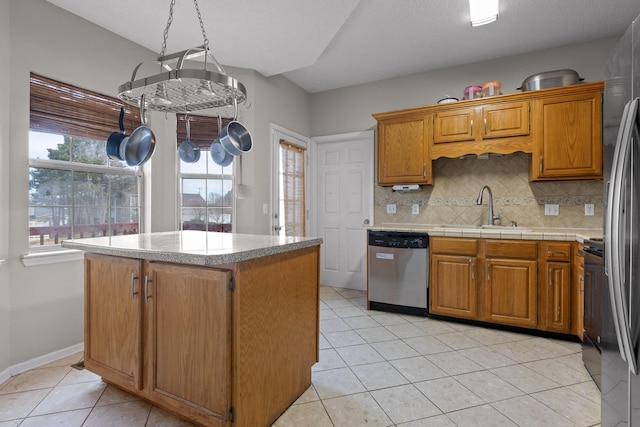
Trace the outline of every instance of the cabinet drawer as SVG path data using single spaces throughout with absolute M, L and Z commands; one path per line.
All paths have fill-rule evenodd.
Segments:
M 542 248 L 541 255 L 545 260 L 550 261 L 571 262 L 571 243 L 548 243 L 544 242 L 546 243 L 542 243 Z
M 533 260 L 537 259 L 537 243 L 528 241 L 518 241 L 496 240 L 487 240 L 485 249 L 487 258 L 503 258 L 522 259 Z
M 443 238 L 435 237 L 430 239 L 430 249 L 432 253 L 446 254 L 470 256 L 476 256 L 478 249 L 478 242 L 476 239 L 454 238 Z

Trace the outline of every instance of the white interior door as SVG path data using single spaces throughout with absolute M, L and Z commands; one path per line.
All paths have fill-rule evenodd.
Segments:
M 314 235 L 322 237 L 320 279 L 322 284 L 339 287 L 366 290 L 366 230 L 373 217 L 373 191 L 374 135 L 373 131 L 361 132 L 312 138 L 313 187 L 315 206 L 312 206 Z

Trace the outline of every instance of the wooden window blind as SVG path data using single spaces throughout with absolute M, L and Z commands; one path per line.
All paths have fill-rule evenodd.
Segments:
M 119 130 L 118 121 L 121 107 L 125 108 L 124 124 L 126 133 L 129 134 L 141 124 L 139 109 L 124 104 L 121 100 L 31 73 L 30 78 L 30 129 L 35 131 L 87 138 L 97 140 L 107 140 L 111 133 Z
M 284 224 L 286 236 L 305 236 L 305 194 L 304 169 L 305 153 L 306 149 L 286 140 L 280 140 L 281 166 L 281 204 L 284 208 Z
M 218 136 L 219 133 L 217 117 L 205 116 L 189 114 L 176 114 L 177 124 L 176 130 L 177 136 L 177 145 L 186 140 L 186 125 L 185 120 L 188 119 L 190 123 L 190 139 L 198 145 L 201 150 L 209 150 L 211 145 Z M 222 127 L 224 128 L 233 118 L 222 118 Z

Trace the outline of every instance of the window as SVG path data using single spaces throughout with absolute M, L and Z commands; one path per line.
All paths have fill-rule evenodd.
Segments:
M 128 167 L 125 162 L 109 159 L 106 154 L 106 140 L 111 133 L 118 130 L 118 120 L 122 101 L 31 73 L 30 82 L 29 183 L 29 245 L 32 250 L 55 247 L 63 239 L 135 233 L 139 232 L 141 213 L 140 196 L 142 175 L 138 168 Z M 125 128 L 128 135 L 140 124 L 139 112 L 125 109 Z
M 177 146 L 186 139 L 186 125 L 185 120 L 189 119 L 190 127 L 190 139 L 198 145 L 201 151 L 200 159 L 192 164 L 179 160 L 179 209 L 180 227 L 184 230 L 201 230 L 225 232 L 232 232 L 234 194 L 233 163 L 225 167 L 220 166 L 214 162 L 210 155 L 209 150 L 212 143 L 217 137 L 218 133 L 217 117 L 186 115 L 177 114 Z M 225 118 L 221 121 L 223 127 L 232 119 Z
M 280 177 L 279 181 L 280 189 L 279 212 L 281 213 L 280 222 L 280 235 L 293 236 L 305 236 L 305 183 L 304 179 L 305 175 L 304 167 L 305 159 L 305 148 L 286 140 L 282 139 L 280 142 Z

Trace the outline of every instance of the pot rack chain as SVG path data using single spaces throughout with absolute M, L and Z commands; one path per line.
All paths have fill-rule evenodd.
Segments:
M 171 0 L 168 20 L 163 35 L 162 53 L 158 60 L 160 67 L 160 74 L 135 79 L 142 62 L 134 70 L 131 80 L 119 86 L 119 98 L 131 105 L 140 106 L 141 95 L 146 95 L 146 107 L 151 110 L 181 113 L 219 107 L 233 106 L 237 116 L 237 104 L 246 101 L 246 88 L 236 79 L 227 75 L 223 68 L 215 59 L 209 49 L 209 41 L 207 37 L 197 0 L 193 0 L 203 37 L 204 45 L 176 53 L 167 55 L 166 50 L 169 31 L 173 21 L 176 0 Z M 185 61 L 199 56 L 204 56 L 204 69 L 183 68 Z M 208 59 L 217 67 L 217 72 L 208 70 Z M 175 68 L 168 65 L 176 61 Z
M 163 32 L 163 42 L 160 57 L 164 57 L 166 53 L 168 36 L 171 25 L 173 21 L 174 7 L 177 0 L 171 0 L 169 11 L 169 15 L 166 26 Z M 208 51 L 209 44 L 209 40 L 206 34 L 200 10 L 198 5 L 197 0 L 193 0 L 197 16 L 200 26 L 203 38 L 203 45 L 205 52 Z

